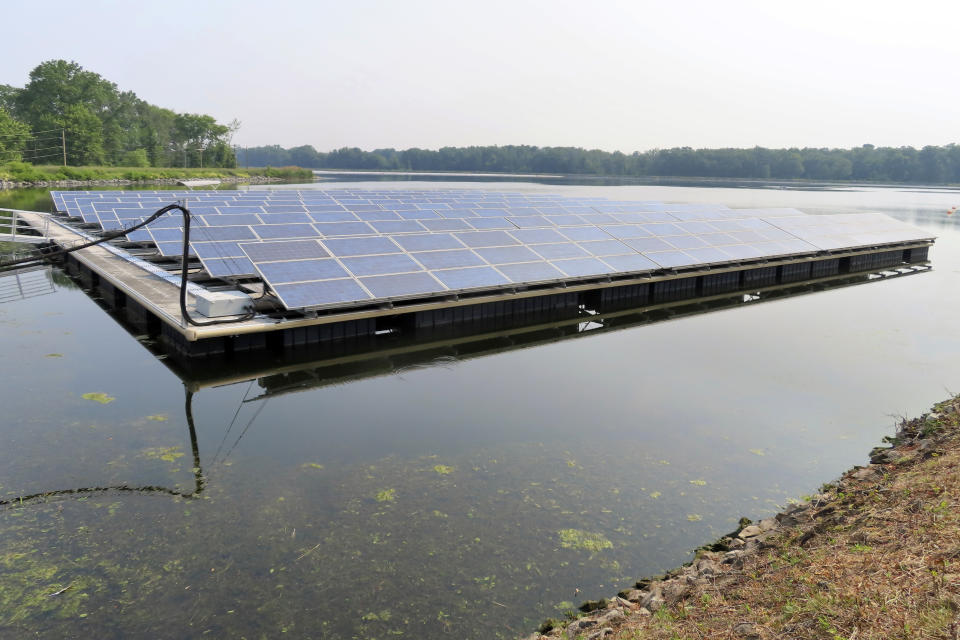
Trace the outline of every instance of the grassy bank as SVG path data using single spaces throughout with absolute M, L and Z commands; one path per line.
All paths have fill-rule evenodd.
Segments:
M 88 182 L 111 181 L 147 181 L 210 178 L 224 179 L 267 178 L 282 180 L 294 180 L 313 181 L 312 170 L 297 167 L 232 168 L 179 168 L 86 166 L 82 167 L 51 165 L 35 165 L 19 162 L 12 162 L 0 165 L 0 181 L 32 184 L 67 181 Z
M 643 581 L 609 601 L 586 604 L 585 609 L 596 609 L 579 619 L 545 623 L 541 630 L 549 637 L 619 640 L 708 638 L 771 639 L 776 638 L 845 640 L 907 638 L 932 638 L 955 640 L 960 636 L 960 410 L 960 398 L 942 402 L 923 418 L 903 422 L 891 448 L 873 451 L 870 466 L 853 469 L 818 495 L 758 524 L 746 526 L 698 553 L 693 563 L 657 580 Z

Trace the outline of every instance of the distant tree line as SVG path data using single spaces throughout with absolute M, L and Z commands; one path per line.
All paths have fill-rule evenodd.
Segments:
M 362 170 L 447 171 L 570 174 L 620 176 L 656 176 L 775 179 L 844 180 L 919 183 L 960 183 L 960 145 L 926 146 L 919 150 L 912 147 L 877 147 L 868 144 L 850 149 L 808 148 L 772 149 L 758 147 L 747 149 L 730 148 L 710 149 L 676 148 L 626 154 L 571 147 L 499 146 L 446 147 L 437 150 L 413 148 L 405 150 L 343 148 L 328 152 L 320 152 L 308 145 L 285 149 L 279 146 L 252 147 L 239 150 L 239 162 L 248 166 L 275 166 L 294 165 L 313 168 Z
M 105 165 L 143 167 L 235 167 L 237 162 L 229 139 L 240 123 L 220 124 L 210 115 L 179 113 L 140 100 L 133 92 L 119 90 L 115 84 L 73 62 L 51 60 L 40 64 L 30 72 L 28 84 L 21 88 L 0 84 L 0 162 L 23 161 L 39 164 L 62 164 L 66 153 L 66 163 L 70 165 Z

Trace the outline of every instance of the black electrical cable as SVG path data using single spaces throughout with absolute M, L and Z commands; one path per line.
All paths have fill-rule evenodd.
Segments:
M 234 318 L 222 320 L 200 321 L 195 320 L 189 316 L 186 306 L 186 293 L 188 278 L 187 264 L 189 257 L 189 238 L 191 218 L 191 214 L 187 208 L 179 205 L 170 205 L 179 209 L 182 213 L 184 222 L 182 255 L 181 262 L 181 283 L 179 301 L 182 318 L 185 322 L 194 326 L 206 326 L 235 323 L 252 319 L 256 312 L 252 309 L 244 315 Z
M 96 240 L 67 248 L 61 248 L 36 255 L 12 260 L 0 261 L 0 273 L 34 263 L 39 264 L 46 260 L 106 242 L 126 235 L 151 223 L 167 212 L 174 210 L 178 210 L 182 213 L 184 229 L 183 236 L 183 251 L 181 265 L 181 281 L 179 301 L 182 318 L 184 322 L 195 326 L 206 326 L 241 322 L 255 318 L 255 312 L 252 308 L 248 313 L 238 317 L 224 320 L 202 321 L 195 320 L 189 316 L 186 306 L 186 292 L 188 280 L 189 238 L 191 215 L 189 209 L 178 204 L 172 204 L 163 207 L 146 219 L 131 227 L 106 233 Z

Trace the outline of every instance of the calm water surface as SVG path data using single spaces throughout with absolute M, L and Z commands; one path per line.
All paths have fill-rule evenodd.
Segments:
M 692 549 L 733 528 L 741 514 L 757 519 L 832 479 L 893 431 L 897 416 L 917 414 L 960 387 L 960 332 L 956 329 L 960 236 L 945 210 L 960 203 L 959 192 L 912 189 L 779 190 L 640 186 L 614 187 L 485 183 L 481 188 L 726 204 L 736 207 L 792 206 L 814 213 L 880 211 L 936 232 L 932 272 L 916 275 L 473 357 L 440 356 L 332 379 L 318 379 L 302 392 L 264 397 L 264 383 L 236 373 L 241 382 L 212 386 L 182 379 L 70 282 L 51 274 L 48 294 L 0 305 L 0 402 L 0 501 L 0 583 L 0 637 L 153 638 L 231 637 L 407 638 L 517 636 L 589 598 L 609 596 L 632 581 L 688 560 Z M 36 195 L 0 195 L 0 206 L 19 206 Z M 195 425 L 197 461 L 189 424 Z M 447 182 L 427 186 L 478 186 Z M 28 496 L 57 491 L 45 500 Z

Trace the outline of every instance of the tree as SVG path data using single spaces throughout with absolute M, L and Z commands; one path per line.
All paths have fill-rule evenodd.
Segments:
M 0 163 L 20 160 L 22 152 L 30 137 L 30 131 L 27 125 L 14 119 L 4 108 L 0 107 Z

